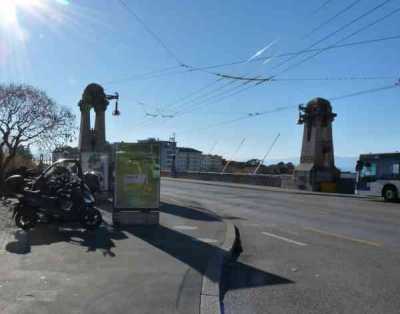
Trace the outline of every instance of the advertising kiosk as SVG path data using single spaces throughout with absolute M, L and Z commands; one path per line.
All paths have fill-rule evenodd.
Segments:
M 115 162 L 114 175 L 113 223 L 119 225 L 152 224 L 159 224 L 160 183 L 160 147 L 159 143 L 119 143 L 115 145 L 114 158 Z

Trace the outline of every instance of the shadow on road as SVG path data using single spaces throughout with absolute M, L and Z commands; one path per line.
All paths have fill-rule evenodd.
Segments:
M 222 279 L 214 272 L 206 272 L 207 265 L 211 257 L 217 255 L 225 255 L 225 252 L 219 247 L 202 241 L 187 234 L 179 232 L 162 225 L 151 227 L 126 227 L 120 230 L 128 232 L 180 261 L 215 282 Z M 294 283 L 293 281 L 236 261 L 237 256 L 235 256 L 235 260 L 228 264 L 228 269 L 234 281 L 230 283 L 229 289 L 240 289 L 270 285 Z M 160 208 L 162 212 L 189 219 L 209 221 L 221 221 L 221 217 L 213 213 L 200 209 L 180 206 L 163 202 Z
M 161 225 L 150 228 L 148 227 L 126 228 L 122 230 L 128 232 L 159 249 L 182 262 L 202 274 L 209 277 L 209 279 L 215 282 L 222 278 L 216 277 L 216 272 L 205 272 L 210 257 L 215 255 L 225 253 L 218 247 L 204 242 L 192 237 Z M 229 289 L 239 289 L 271 285 L 293 283 L 292 281 L 239 262 L 234 262 L 229 268 L 235 280 L 229 285 Z
M 219 248 L 199 240 L 195 238 L 168 228 L 162 225 L 151 227 L 142 227 L 124 228 L 123 230 L 145 241 L 151 245 L 175 258 L 201 273 L 204 274 L 207 264 L 209 258 L 219 250 Z M 216 280 L 216 278 L 211 278 L 209 279 Z
M 87 252 L 101 251 L 104 256 L 114 257 L 115 240 L 128 239 L 126 232 L 131 234 L 180 261 L 215 282 L 221 279 L 215 272 L 206 272 L 210 257 L 217 255 L 225 255 L 224 251 L 219 247 L 202 241 L 196 238 L 161 225 L 152 226 L 113 227 L 105 222 L 100 228 L 94 231 L 87 231 L 66 226 L 59 228 L 52 225 L 40 225 L 31 231 L 25 232 L 20 230 L 15 233 L 15 241 L 8 243 L 6 248 L 10 253 L 19 254 L 29 254 L 34 246 L 48 245 L 53 243 L 64 242 L 74 245 L 78 245 L 87 248 Z M 292 281 L 239 262 L 232 262 L 229 268 L 231 276 L 234 280 L 230 282 L 229 289 L 238 289 L 276 284 L 292 283 Z M 209 221 L 220 221 L 221 217 L 201 210 L 164 203 L 160 206 L 162 212 L 190 219 Z
M 233 261 L 226 266 L 224 270 L 223 278 L 221 288 L 221 299 L 223 299 L 226 292 L 232 290 L 254 287 L 269 286 L 287 284 L 293 284 L 295 281 L 267 272 L 263 271 L 253 267 L 237 261 Z
M 102 252 L 104 256 L 114 257 L 115 253 L 111 250 L 116 246 L 113 240 L 118 240 L 127 238 L 125 234 L 120 231 L 116 230 L 106 223 L 104 223 L 101 227 L 94 231 L 90 231 L 74 228 L 74 226 L 66 225 L 60 228 L 52 225 L 40 225 L 34 229 L 26 232 L 21 230 L 15 231 L 15 241 L 9 242 L 6 246 L 6 250 L 11 253 L 18 254 L 27 254 L 31 252 L 31 247 L 34 246 L 49 245 L 53 243 L 64 242 L 69 243 L 72 245 L 78 245 L 87 248 L 87 252 L 93 252 L 98 250 Z
M 160 211 L 169 214 L 182 217 L 188 219 L 194 220 L 211 221 L 221 221 L 220 217 L 214 213 L 205 209 L 180 206 L 179 205 L 162 202 L 160 205 Z

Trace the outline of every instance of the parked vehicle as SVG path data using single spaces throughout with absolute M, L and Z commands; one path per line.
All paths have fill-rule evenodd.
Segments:
M 356 187 L 356 194 L 370 196 L 382 196 L 387 201 L 395 201 L 399 199 L 400 195 L 400 153 L 382 153 L 380 154 L 365 154 L 361 155 L 357 163 L 356 172 L 357 170 Z
M 102 222 L 102 216 L 99 210 L 94 207 L 95 199 L 90 189 L 84 181 L 81 168 L 79 161 L 75 160 L 64 159 L 58 161 L 44 171 L 39 177 L 32 179 L 17 175 L 7 178 L 6 183 L 11 189 L 14 196 L 18 199 L 18 203 L 14 208 L 13 217 L 17 226 L 25 230 L 33 228 L 38 222 L 53 223 L 78 222 L 87 229 L 96 229 Z

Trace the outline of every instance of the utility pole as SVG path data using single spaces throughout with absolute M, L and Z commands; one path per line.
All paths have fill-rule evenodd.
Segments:
M 254 175 L 257 174 L 258 171 L 261 166 L 264 162 L 266 158 L 269 154 L 271 151 L 273 147 L 276 143 L 279 137 L 280 137 L 280 133 L 278 133 L 278 134 L 275 138 L 271 145 L 270 146 L 268 150 L 263 157 L 263 158 L 259 163 L 252 174 Z
M 177 174 L 176 165 L 177 150 L 176 143 L 176 136 L 175 131 L 170 138 L 170 142 L 172 142 L 174 147 L 174 149 L 172 157 L 171 174 L 172 177 L 176 177 Z
M 244 143 L 246 139 L 247 138 L 243 138 L 241 142 L 240 143 L 232 156 L 232 159 L 227 162 L 221 172 L 221 174 L 223 174 L 229 165 L 236 154 L 237 154 Z
M 218 143 L 218 140 L 215 140 L 215 141 L 211 147 L 209 151 L 210 156 L 211 155 L 215 148 Z

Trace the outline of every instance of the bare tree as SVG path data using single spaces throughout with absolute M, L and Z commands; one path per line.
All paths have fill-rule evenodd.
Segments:
M 40 147 L 50 149 L 56 146 L 61 145 L 73 138 L 75 130 L 75 117 L 70 110 L 59 106 L 42 91 L 31 86 L 25 85 L 15 85 L 0 85 L 0 196 L 4 190 L 4 182 L 6 169 L 18 152 L 18 148 L 22 145 L 34 144 Z

